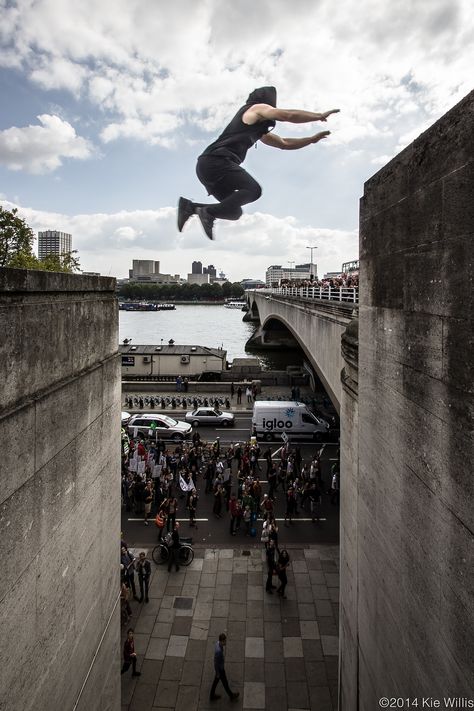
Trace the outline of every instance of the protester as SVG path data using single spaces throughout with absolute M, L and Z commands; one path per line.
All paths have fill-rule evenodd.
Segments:
M 225 647 L 227 642 L 227 638 L 225 634 L 221 633 L 218 640 L 215 644 L 214 659 L 214 666 L 215 676 L 210 693 L 210 699 L 211 701 L 219 699 L 221 697 L 215 693 L 220 680 L 226 692 L 231 700 L 234 701 L 239 697 L 239 692 L 232 692 L 229 686 L 225 670 Z

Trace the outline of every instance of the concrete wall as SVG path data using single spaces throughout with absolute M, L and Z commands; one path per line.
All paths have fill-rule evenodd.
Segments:
M 3 445 L 0 461 L 0 536 L 3 551 L 0 584 L 0 625 L 3 641 L 0 650 L 0 708 L 15 711 L 34 709 L 106 711 L 120 708 L 119 657 L 119 580 L 117 543 L 120 532 L 120 364 L 117 356 L 118 322 L 113 279 L 7 269 L 0 269 L 0 439 Z
M 341 398 L 341 371 L 343 364 L 341 353 L 341 337 L 352 318 L 354 309 L 352 305 L 311 303 L 303 299 L 265 295 L 257 292 L 252 295 L 251 311 L 258 312 L 261 326 L 256 335 L 250 339 L 254 345 L 260 343 L 263 347 L 272 337 L 272 331 L 265 331 L 265 325 L 275 319 L 281 321 L 297 340 L 309 361 L 321 380 L 335 408 L 339 413 Z M 276 331 L 274 336 L 278 339 L 280 332 Z
M 473 364 L 472 341 L 472 250 L 474 231 L 474 91 L 366 183 L 361 205 L 361 299 L 359 317 L 359 407 L 358 478 L 352 482 L 342 479 L 354 501 L 343 506 L 344 556 L 350 566 L 341 567 L 342 658 L 356 661 L 341 668 L 341 709 L 377 709 L 379 697 L 474 697 L 474 582 L 474 521 L 472 461 Z

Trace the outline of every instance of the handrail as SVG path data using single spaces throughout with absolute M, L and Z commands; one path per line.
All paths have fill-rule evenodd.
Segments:
M 334 287 L 329 285 L 324 287 L 283 287 L 259 289 L 256 293 L 268 293 L 290 297 L 325 300 L 330 301 L 335 301 L 341 303 L 351 303 L 358 304 L 359 300 L 359 291 L 358 287 Z

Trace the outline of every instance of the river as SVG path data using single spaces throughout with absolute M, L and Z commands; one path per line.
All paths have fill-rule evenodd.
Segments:
M 288 364 L 296 365 L 302 363 L 302 355 L 297 351 L 280 351 L 276 353 L 246 353 L 245 344 L 254 331 L 254 324 L 243 322 L 244 313 L 239 309 L 229 309 L 221 305 L 185 304 L 176 306 L 176 310 L 166 311 L 135 312 L 119 311 L 119 337 L 121 343 L 125 338 L 132 339 L 134 345 L 165 344 L 172 338 L 177 345 L 196 345 L 216 348 L 221 347 L 227 351 L 227 360 L 231 361 L 235 358 L 250 356 L 258 357 L 264 369 L 284 369 Z

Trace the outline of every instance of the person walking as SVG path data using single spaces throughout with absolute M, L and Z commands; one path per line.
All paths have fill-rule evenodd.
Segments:
M 144 524 L 148 527 L 148 518 L 150 514 L 153 501 L 153 484 L 151 480 L 148 480 L 145 488 L 144 495 Z
M 168 572 L 171 572 L 172 565 L 174 563 L 176 571 L 179 571 L 179 566 L 178 553 L 180 546 L 179 526 L 179 522 L 176 522 L 173 531 L 171 535 L 171 542 L 169 546 Z
M 290 563 L 290 559 L 287 551 L 284 548 L 280 553 L 278 558 L 277 565 L 277 573 L 280 583 L 277 593 L 284 599 L 286 599 L 285 592 L 286 586 L 288 581 L 287 578 L 287 569 Z
M 214 204 L 195 203 L 181 196 L 178 205 L 178 230 L 181 232 L 186 222 L 193 214 L 197 214 L 207 237 L 213 240 L 213 227 L 215 219 L 238 220 L 243 214 L 242 207 L 259 199 L 262 191 L 257 181 L 241 167 L 249 149 L 259 140 L 268 146 L 286 150 L 300 149 L 320 141 L 329 135 L 330 131 L 323 131 L 306 137 L 296 138 L 283 138 L 269 131 L 274 128 L 277 121 L 298 124 L 320 121 L 325 122 L 330 115 L 340 110 L 336 109 L 320 113 L 294 109 L 288 110 L 277 108 L 277 92 L 274 86 L 265 86 L 254 90 L 219 137 L 205 149 L 198 159 L 196 169 L 197 177 L 209 193 L 219 201 Z
M 275 552 L 275 545 L 274 540 L 269 538 L 266 544 L 266 553 L 267 571 L 266 592 L 273 595 L 273 590 L 277 586 L 273 585 L 272 579 L 276 569 Z
M 150 562 L 146 557 L 146 552 L 140 552 L 138 561 L 136 567 L 139 582 L 140 594 L 139 602 L 142 603 L 144 599 L 146 604 L 149 602 L 149 583 L 151 575 L 151 566 Z
M 237 404 L 241 404 L 242 396 L 242 389 L 240 385 L 239 385 L 237 389 Z
M 218 640 L 215 644 L 214 659 L 214 664 L 215 676 L 210 693 L 210 700 L 213 701 L 218 699 L 221 697 L 215 693 L 217 686 L 220 680 L 229 698 L 234 702 L 239 696 L 239 692 L 232 692 L 229 686 L 225 670 L 225 654 L 224 652 L 227 640 L 225 633 L 221 633 Z
M 190 527 L 197 527 L 195 520 L 198 498 L 197 493 L 195 488 L 191 492 L 188 502 L 189 518 L 189 523 Z
M 136 671 L 137 657 L 135 650 L 133 629 L 129 629 L 127 633 L 127 637 L 124 644 L 123 652 L 124 662 L 121 670 L 121 674 L 124 674 L 132 665 L 132 676 L 135 677 L 141 676 L 141 672 Z
M 135 578 L 135 558 L 124 545 L 121 548 L 121 561 L 120 561 L 123 566 L 124 576 L 125 583 L 132 592 L 134 600 L 138 600 L 138 597 L 136 593 Z

